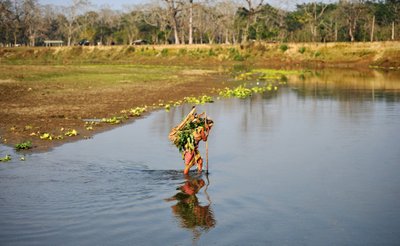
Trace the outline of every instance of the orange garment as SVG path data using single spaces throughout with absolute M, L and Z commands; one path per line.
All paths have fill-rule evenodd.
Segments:
M 206 141 L 207 141 L 208 136 L 210 129 L 207 125 L 204 127 L 200 127 L 196 129 L 193 135 L 194 135 L 195 141 L 194 146 L 195 144 L 195 148 L 194 150 L 186 149 L 183 153 L 183 158 L 185 161 L 185 166 L 184 173 L 185 175 L 189 173 L 190 168 L 196 164 L 197 164 L 197 168 L 198 172 L 202 172 L 203 159 L 202 159 L 199 151 L 198 150 L 198 145 L 201 140 Z

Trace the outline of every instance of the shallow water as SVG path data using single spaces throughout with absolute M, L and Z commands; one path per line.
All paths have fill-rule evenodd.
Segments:
M 190 109 L 190 105 L 176 108 L 169 112 L 159 111 L 135 122 L 98 135 L 92 139 L 64 145 L 50 152 L 26 155 L 26 162 L 19 161 L 18 154 L 14 152 L 12 161 L 0 164 L 0 245 L 187 245 L 193 244 L 240 245 L 397 245 L 400 241 L 400 148 L 398 142 L 400 138 L 400 77 L 397 73 L 333 71 L 323 71 L 306 77 L 290 77 L 287 87 L 272 95 L 258 95 L 246 100 L 233 99 L 219 100 L 212 104 L 198 106 L 198 111 L 206 111 L 216 122 L 209 139 L 210 176 L 193 174 L 188 179 L 182 175 L 183 163 L 176 148 L 169 143 L 167 136 L 170 129 L 179 122 Z M 13 151 L 0 145 L 0 157 Z M 203 143 L 201 153 L 205 153 Z

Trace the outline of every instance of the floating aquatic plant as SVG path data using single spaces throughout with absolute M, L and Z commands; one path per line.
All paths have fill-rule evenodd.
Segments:
M 15 149 L 18 150 L 26 150 L 32 148 L 32 142 L 30 141 L 25 141 L 21 143 L 15 145 Z
M 49 133 L 44 133 L 40 135 L 40 139 L 47 140 L 52 140 L 53 139 L 53 135 Z
M 74 129 L 68 131 L 63 135 L 71 137 L 73 136 L 77 136 L 79 133 Z
M 10 155 L 6 155 L 5 157 L 1 158 L 0 157 L 0 162 L 6 162 L 11 160 L 12 159 Z
M 203 95 L 204 96 L 194 97 L 184 97 L 184 102 L 196 104 L 200 104 L 211 103 L 213 102 L 213 100 L 211 96 Z
M 141 114 L 145 112 L 147 109 L 147 107 L 135 107 L 137 108 L 133 108 L 129 110 L 130 115 L 133 116 L 141 116 Z
M 111 124 L 120 124 L 122 121 L 122 117 L 118 117 L 114 116 L 115 117 L 107 118 L 103 118 L 101 121 L 101 122 Z

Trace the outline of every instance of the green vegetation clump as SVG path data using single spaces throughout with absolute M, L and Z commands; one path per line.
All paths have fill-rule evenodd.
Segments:
M 208 55 L 209 57 L 214 56 L 216 56 L 217 55 L 215 51 L 211 48 L 211 49 L 208 50 Z
M 73 136 L 77 136 L 79 134 L 75 129 L 71 129 L 73 130 L 70 130 L 64 133 L 66 134 L 63 135 L 71 137 Z
M 223 89 L 219 91 L 219 95 L 226 98 L 236 97 L 237 98 L 244 99 L 250 97 L 255 93 L 263 93 L 267 91 L 279 90 L 278 89 L 278 87 L 271 84 L 267 84 L 264 86 L 257 86 L 251 87 L 249 88 L 244 85 L 241 85 L 233 89 L 227 88 Z
M 122 123 L 123 117 L 113 116 L 115 117 L 107 118 L 102 118 L 101 122 L 111 124 L 118 124 Z
M 165 57 L 168 56 L 169 50 L 165 48 L 161 50 L 161 56 Z
M 182 129 L 181 129 L 177 132 L 177 136 L 175 140 L 174 139 L 174 144 L 177 146 L 179 151 L 182 152 L 186 149 L 194 150 L 195 148 L 195 138 L 194 134 L 198 134 L 198 129 L 206 127 L 205 126 L 207 120 L 207 124 L 209 124 L 213 122 L 208 119 L 203 118 L 201 117 L 197 117 L 199 118 L 195 118 L 195 120 L 187 122 Z
M 289 46 L 286 44 L 281 44 L 279 47 L 279 49 L 283 52 L 284 52 L 289 49 Z
M 181 48 L 180 50 L 179 48 L 178 55 L 183 56 L 187 54 L 187 49 L 185 48 Z
M 134 53 L 135 51 L 135 47 L 131 46 L 130 46 L 126 49 L 126 53 L 130 54 L 128 53 Z
M 30 141 L 25 141 L 21 143 L 15 145 L 15 149 L 18 150 L 24 150 L 31 149 L 32 147 L 32 142 Z
M 6 162 L 12 160 L 11 156 L 9 155 L 4 156 L 6 157 L 0 158 L 0 162 Z
M 245 57 L 235 48 L 229 48 L 229 50 L 228 48 L 229 56 L 232 60 L 237 61 L 244 61 L 245 59 Z
M 142 115 L 142 113 L 144 113 L 147 109 L 147 107 L 137 107 L 135 108 L 131 108 L 129 111 L 130 116 L 134 116 L 137 117 Z
M 303 46 L 299 48 L 298 51 L 299 53 L 303 54 L 306 50 L 307 49 Z
M 53 135 L 49 133 L 42 133 L 44 134 L 40 135 L 40 139 L 45 140 L 52 140 L 53 139 Z
M 252 94 L 252 93 L 251 89 L 246 88 L 242 85 L 233 89 L 227 88 L 226 88 L 220 91 L 219 94 L 220 96 L 228 98 L 233 97 L 235 97 L 243 99 L 251 96 Z
M 51 140 L 55 139 L 60 140 L 64 139 L 63 135 L 55 135 L 48 133 L 44 133 L 40 135 L 39 134 L 40 139 L 45 140 Z
M 212 97 L 205 95 L 198 97 L 186 97 L 184 98 L 184 102 L 189 103 L 199 104 L 212 103 L 213 101 Z

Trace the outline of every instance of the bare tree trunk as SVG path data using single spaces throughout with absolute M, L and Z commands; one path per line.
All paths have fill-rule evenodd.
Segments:
M 338 40 L 338 33 L 337 20 L 335 23 L 335 33 L 334 34 L 335 38 L 335 42 L 339 41 Z
M 17 44 L 17 31 L 14 31 L 13 35 L 14 39 L 14 46 L 18 45 Z
M 353 42 L 354 42 L 354 37 L 353 32 L 351 27 L 349 30 L 350 41 Z
M 176 21 L 174 19 L 174 23 L 173 28 L 174 32 L 175 44 L 180 44 L 178 33 L 178 30 Z
M 170 17 L 170 21 L 172 21 L 173 30 L 174 32 L 175 44 L 180 44 L 178 28 L 178 12 L 180 11 L 176 5 L 176 4 L 175 0 L 165 0 L 165 1 L 168 5 L 168 10 Z
M 193 44 L 193 0 L 188 0 L 190 1 L 189 18 L 189 44 Z
M 374 40 L 374 36 L 375 22 L 375 16 L 374 14 L 372 21 L 371 34 L 370 38 L 370 42 L 373 42 Z
M 395 23 L 393 20 L 392 24 L 392 28 L 391 39 L 393 42 L 395 39 Z
M 353 27 L 355 30 L 355 24 L 353 25 L 352 21 L 354 20 L 349 20 L 349 33 L 350 41 L 353 42 L 354 42 L 355 38 L 354 39 Z

